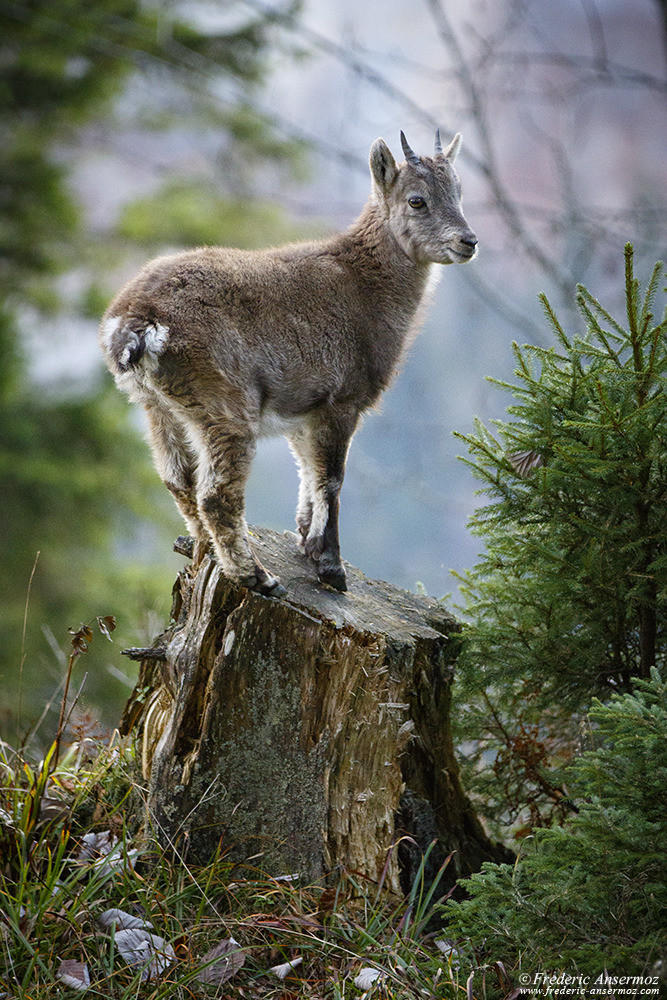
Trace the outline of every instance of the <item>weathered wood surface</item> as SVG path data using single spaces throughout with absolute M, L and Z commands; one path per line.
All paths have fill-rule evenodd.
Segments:
M 349 565 L 347 594 L 321 586 L 310 563 L 297 552 L 294 535 L 252 528 L 252 541 L 262 562 L 278 572 L 289 593 L 282 599 L 265 598 L 229 582 L 209 556 L 182 571 L 175 584 L 172 624 L 142 656 L 140 679 L 124 713 L 123 728 L 136 734 L 148 786 L 147 821 L 160 841 L 175 843 L 193 859 L 209 858 L 219 845 L 238 861 L 245 859 L 275 875 L 298 871 L 312 881 L 345 867 L 377 881 L 389 860 L 385 884 L 396 889 L 409 880 L 415 852 L 403 841 L 401 879 L 397 851 L 389 851 L 405 832 L 426 844 L 436 835 L 440 841 L 433 865 L 455 850 L 442 887 L 489 859 L 499 860 L 505 854 L 489 842 L 460 784 L 449 723 L 451 681 L 461 626 L 436 602 L 369 579 Z

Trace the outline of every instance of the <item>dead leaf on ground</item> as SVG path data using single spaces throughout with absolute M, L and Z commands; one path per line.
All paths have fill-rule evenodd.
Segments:
M 110 929 L 113 925 L 117 930 L 138 929 L 152 930 L 153 926 L 149 921 L 143 918 L 135 916 L 121 909 L 115 908 L 111 908 L 102 912 L 97 919 L 99 925 L 106 929 Z
M 80 991 L 87 990 L 90 986 L 90 976 L 88 970 L 87 964 L 72 959 L 61 961 L 56 977 L 69 987 Z
M 95 859 L 108 854 L 116 844 L 116 840 L 108 830 L 106 831 L 88 833 L 82 836 L 79 849 L 76 860 L 81 862 Z
M 230 937 L 214 947 L 203 957 L 202 962 L 206 967 L 199 972 L 198 978 L 201 982 L 211 984 L 220 984 L 226 982 L 238 972 L 245 962 L 245 955 L 239 943 Z
M 66 817 L 70 811 L 70 805 L 61 798 L 43 796 L 40 803 L 39 816 L 40 821 L 48 822 L 60 820 Z
M 385 973 L 372 967 L 363 967 L 354 979 L 354 983 L 359 989 L 366 990 L 371 989 L 376 983 L 381 982 L 386 978 Z
M 284 980 L 291 971 L 302 963 L 303 957 L 299 956 L 285 963 L 271 967 L 270 971 L 280 980 Z
M 144 966 L 141 976 L 143 980 L 155 978 L 160 975 L 175 961 L 176 957 L 174 950 L 164 939 L 145 930 L 137 928 L 129 928 L 117 932 L 115 936 L 115 944 L 122 958 L 131 966 Z
M 119 840 L 109 831 L 103 831 L 98 833 L 87 833 L 81 839 L 80 846 L 75 861 L 81 865 L 87 865 L 104 875 L 108 875 L 127 866 L 133 868 L 139 852 L 136 848 L 127 849 L 125 843 Z

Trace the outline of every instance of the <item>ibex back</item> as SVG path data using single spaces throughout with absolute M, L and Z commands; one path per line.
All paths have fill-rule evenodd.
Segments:
M 323 240 L 252 252 L 220 247 L 201 248 L 152 260 L 119 294 L 106 312 L 100 331 L 101 346 L 117 384 L 146 409 L 155 464 L 197 541 L 212 546 L 225 574 L 262 594 L 277 596 L 285 589 L 256 559 L 249 544 L 244 512 L 245 487 L 258 436 L 286 434 L 299 468 L 300 484 L 296 519 L 300 546 L 315 563 L 320 581 L 342 591 L 347 589 L 338 538 L 339 499 L 348 448 L 362 412 L 372 406 L 387 386 L 404 351 L 418 331 L 431 265 L 466 262 L 475 255 L 477 239 L 462 215 L 460 181 L 452 164 L 460 146 L 459 134 L 444 151 L 437 132 L 434 157 L 417 157 L 400 133 L 406 162 L 397 164 L 385 142 L 379 138 L 369 151 L 373 193 L 359 217 L 346 232 Z

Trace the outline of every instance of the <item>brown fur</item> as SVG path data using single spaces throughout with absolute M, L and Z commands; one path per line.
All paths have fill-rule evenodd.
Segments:
M 274 595 L 283 590 L 251 553 L 244 517 L 244 488 L 259 435 L 286 433 L 302 477 L 296 521 L 304 551 L 316 561 L 320 579 L 343 591 L 346 579 L 340 559 L 337 522 L 339 498 L 348 447 L 360 416 L 385 389 L 419 326 L 431 264 L 470 260 L 477 242 L 460 211 L 460 183 L 452 165 L 460 140 L 458 136 L 444 153 L 418 159 L 407 146 L 408 163 L 397 165 L 385 143 L 378 139 L 371 149 L 372 196 L 357 220 L 346 232 L 321 241 L 251 252 L 219 247 L 202 248 L 159 258 L 147 264 L 110 305 L 102 323 L 100 341 L 109 367 L 121 387 L 146 408 L 155 463 L 194 535 L 205 545 L 211 541 L 225 573 L 253 588 Z

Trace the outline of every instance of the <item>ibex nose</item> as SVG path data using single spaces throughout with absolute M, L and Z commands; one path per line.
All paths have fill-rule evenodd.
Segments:
M 472 233 L 461 238 L 460 242 L 469 247 L 473 252 L 478 243 L 476 236 Z

